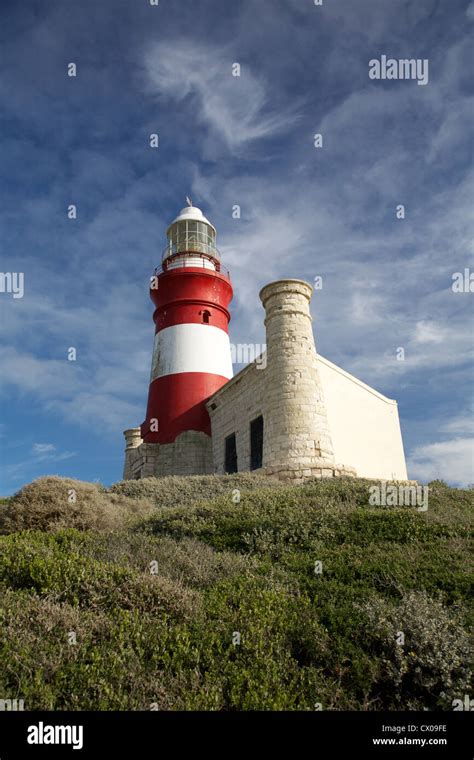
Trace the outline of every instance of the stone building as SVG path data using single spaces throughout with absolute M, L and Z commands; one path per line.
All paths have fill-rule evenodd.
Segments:
M 300 279 L 284 279 L 266 285 L 259 294 L 265 313 L 266 353 L 232 377 L 228 368 L 227 305 L 231 297 L 230 278 L 221 265 L 215 243 L 215 229 L 192 204 L 183 210 L 168 230 L 169 243 L 160 269 L 156 274 L 158 288 L 151 294 L 157 308 L 154 317 L 157 328 L 147 418 L 141 427 L 126 430 L 124 479 L 177 474 L 182 475 L 257 470 L 296 482 L 311 477 L 353 476 L 405 480 L 407 476 L 397 403 L 373 389 L 316 353 L 310 310 L 312 287 Z M 199 221 L 209 227 L 200 240 L 190 240 Z M 154 432 L 151 419 L 157 424 Z

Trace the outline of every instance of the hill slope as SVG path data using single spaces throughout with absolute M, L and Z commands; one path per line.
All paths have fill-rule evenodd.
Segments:
M 428 512 L 409 507 L 371 507 L 368 498 L 369 482 L 354 479 L 316 482 L 290 487 L 259 475 L 128 480 L 106 490 L 96 485 L 52 477 L 37 480 L 0 506 L 1 658 L 0 695 L 24 700 L 26 709 L 215 709 L 452 709 L 452 700 L 468 693 L 468 661 L 469 519 L 474 492 L 450 488 L 438 481 L 431 484 Z

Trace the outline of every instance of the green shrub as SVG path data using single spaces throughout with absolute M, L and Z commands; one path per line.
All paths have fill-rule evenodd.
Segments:
M 156 708 L 166 710 L 313 710 L 318 702 L 326 710 L 423 709 L 452 709 L 451 700 L 467 694 L 467 633 L 471 608 L 469 590 L 472 562 L 469 546 L 473 492 L 432 483 L 427 513 L 408 508 L 369 506 L 369 481 L 343 479 L 309 482 L 295 487 L 253 474 L 122 482 L 111 489 L 59 478 L 39 479 L 1 506 L 0 567 L 0 659 L 0 691 L 5 698 L 24 698 L 27 709 L 131 710 Z M 76 503 L 64 499 L 71 487 L 76 491 Z M 397 630 L 405 633 L 405 645 L 396 644 Z M 234 487 L 240 491 L 240 501 L 232 499 Z M 69 643 L 69 633 L 75 632 L 76 644 Z
M 0 581 L 14 589 L 28 590 L 38 595 L 47 596 L 54 601 L 65 602 L 73 606 L 107 610 L 118 608 L 167 613 L 179 619 L 196 613 L 199 607 L 199 597 L 196 592 L 171 579 L 148 572 L 140 572 L 112 563 L 100 562 L 85 556 L 81 550 L 74 546 L 74 535 L 66 532 L 51 534 L 45 539 L 42 533 L 25 532 L 0 538 Z
M 315 486 L 283 487 L 277 490 L 267 488 L 243 494 L 239 503 L 235 504 L 229 494 L 188 506 L 169 507 L 157 510 L 141 527 L 145 530 L 161 535 L 196 537 L 211 544 L 216 548 L 258 553 L 272 552 L 275 557 L 287 546 L 295 546 L 302 550 L 309 548 L 313 540 L 318 539 L 329 545 L 351 544 L 365 546 L 382 541 L 399 545 L 428 542 L 436 538 L 467 537 L 468 529 L 464 522 L 458 521 L 450 525 L 427 519 L 425 514 L 406 507 L 369 507 L 365 500 L 358 509 L 344 498 L 335 500 L 334 494 L 346 495 L 347 484 L 333 483 L 333 499 L 327 502 L 328 488 L 325 484 L 322 496 Z M 366 487 L 359 485 L 359 500 L 367 497 Z
M 251 473 L 237 473 L 226 475 L 199 475 L 182 477 L 176 476 L 120 481 L 109 488 L 108 492 L 112 494 L 119 494 L 132 498 L 147 498 L 157 506 L 166 507 L 188 506 L 198 501 L 210 499 L 223 495 L 231 499 L 235 488 L 245 493 L 265 488 L 270 488 L 276 490 L 283 487 L 282 483 L 273 477 Z
M 381 653 L 381 673 L 377 685 L 390 702 L 393 709 L 419 709 L 423 706 L 433 710 L 446 697 L 450 698 L 465 692 L 469 683 L 469 659 L 470 655 L 469 638 L 463 627 L 463 620 L 458 611 L 444 607 L 438 600 L 431 598 L 424 592 L 411 592 L 404 595 L 398 606 L 392 606 L 379 597 L 368 601 L 361 608 L 366 617 L 364 632 L 367 639 L 363 646 L 370 651 Z
M 0 622 L 3 634 L 0 640 L 0 656 L 2 663 L 0 674 L 0 692 L 14 698 L 23 698 L 27 710 L 99 710 L 150 709 L 151 701 L 158 701 L 161 709 L 171 709 L 177 698 L 167 688 L 168 681 L 171 689 L 173 679 L 168 677 L 164 668 L 156 665 L 160 652 L 167 649 L 171 628 L 165 619 L 152 617 L 149 613 L 116 609 L 111 616 L 99 609 L 80 610 L 65 603 L 54 602 L 48 597 L 40 598 L 23 591 L 5 591 L 0 610 Z
M 145 499 L 131 499 L 119 494 L 106 494 L 94 484 L 71 479 L 50 476 L 41 478 L 22 488 L 0 511 L 0 529 L 2 533 L 30 529 L 52 531 L 67 527 L 73 527 L 83 530 L 91 528 L 98 530 L 111 530 L 146 516 L 153 511 L 152 505 Z
M 218 552 L 208 545 L 195 539 L 176 540 L 165 536 L 154 536 L 122 531 L 106 535 L 89 533 L 86 541 L 81 548 L 81 552 L 103 562 L 111 562 L 134 568 L 142 572 L 150 572 L 152 562 L 157 569 L 158 574 L 197 588 L 206 587 L 221 579 L 229 577 L 253 568 L 255 564 L 251 559 L 232 552 Z

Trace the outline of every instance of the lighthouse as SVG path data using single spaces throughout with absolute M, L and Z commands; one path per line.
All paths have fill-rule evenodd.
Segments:
M 222 265 L 213 224 L 187 199 L 188 204 L 168 226 L 166 248 L 150 282 L 155 332 L 146 417 L 141 426 L 125 429 L 124 480 L 155 477 L 221 474 L 257 470 L 284 480 L 302 482 L 308 478 L 359 477 L 387 480 L 405 480 L 407 476 L 397 404 L 318 354 L 314 339 L 310 303 L 313 286 L 301 279 L 278 280 L 265 285 L 259 293 L 265 313 L 266 351 L 233 377 L 228 329 L 233 292 L 229 274 Z
M 216 229 L 197 207 L 187 198 L 187 204 L 167 229 L 167 244 L 163 252 L 162 261 L 151 279 L 150 296 L 155 308 L 153 316 L 155 333 L 146 417 L 140 428 L 141 438 L 145 444 L 173 444 L 181 434 L 192 431 L 211 436 L 211 425 L 205 402 L 233 376 L 228 329 L 230 317 L 228 309 L 233 293 L 229 273 L 223 268 L 216 244 Z

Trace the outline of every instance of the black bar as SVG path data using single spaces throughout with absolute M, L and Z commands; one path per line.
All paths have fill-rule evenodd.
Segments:
M 134 758 L 182 757 L 184 753 L 191 753 L 195 759 L 198 755 L 222 757 L 239 753 L 244 760 L 258 751 L 265 758 L 285 752 L 292 757 L 312 758 L 369 757 L 452 758 L 456 760 L 471 760 L 473 754 L 469 744 L 469 727 L 472 735 L 471 713 L 467 712 L 243 712 L 212 713 L 188 712 L 25 712 L 0 712 L 0 760 L 16 760 L 23 757 Z M 78 747 L 75 751 L 72 744 L 46 744 L 50 738 L 73 741 Z M 43 744 L 28 744 L 28 738 L 42 740 Z M 55 730 L 57 726 L 70 727 L 62 733 Z

